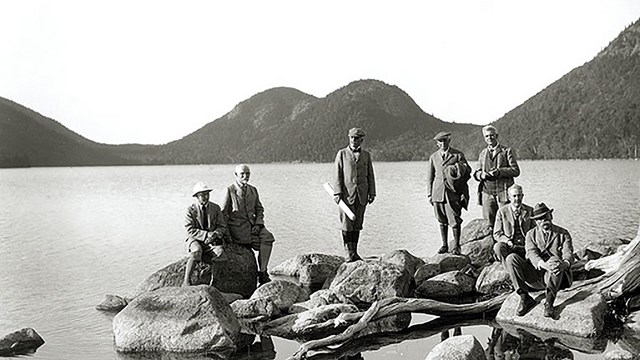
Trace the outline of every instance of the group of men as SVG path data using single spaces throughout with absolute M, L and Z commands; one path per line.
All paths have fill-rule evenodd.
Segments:
M 438 150 L 430 156 L 427 171 L 427 196 L 438 222 L 442 244 L 437 253 L 460 254 L 461 216 L 462 209 L 467 209 L 470 200 L 468 182 L 471 177 L 478 181 L 478 202 L 482 207 L 483 217 L 491 224 L 495 241 L 494 254 L 509 273 L 516 292 L 520 295 L 519 316 L 526 314 L 536 303 L 528 292 L 532 290 L 546 290 L 545 316 L 554 317 L 554 300 L 559 289 L 570 285 L 572 281 L 570 268 L 573 261 L 573 247 L 570 232 L 552 223 L 553 210 L 540 202 L 533 208 L 523 203 L 524 192 L 520 185 L 515 184 L 514 178 L 521 174 L 513 149 L 499 143 L 497 129 L 489 124 L 481 130 L 487 146 L 480 153 L 477 167 L 473 172 L 463 152 L 451 147 L 451 133 L 441 132 L 434 137 Z M 224 239 L 258 250 L 259 284 L 270 281 L 267 269 L 274 238 L 264 226 L 264 210 L 255 187 L 249 185 L 250 171 L 248 165 L 238 165 L 235 170 L 236 181 L 227 188 L 221 207 L 209 201 L 209 188 L 201 183 L 196 184 L 193 195 L 197 200 L 187 209 L 186 224 L 190 257 L 185 271 L 185 284 L 189 284 L 190 274 L 196 261 L 208 261 L 221 255 Z M 335 202 L 340 205 L 341 232 L 347 260 L 351 262 L 361 260 L 357 250 L 366 208 L 376 197 L 375 177 L 370 153 L 361 147 L 366 133 L 360 128 L 351 128 L 348 133 L 349 145 L 338 151 L 335 160 L 332 188 Z M 448 227 L 452 228 L 453 241 L 449 247 Z
M 503 265 L 509 275 L 520 300 L 517 312 L 521 317 L 537 304 L 529 294 L 530 290 L 545 290 L 545 301 L 544 316 L 554 318 L 554 302 L 559 289 L 570 286 L 572 282 L 573 245 L 569 231 L 552 223 L 553 211 L 543 202 L 536 204 L 533 208 L 523 203 L 524 193 L 520 185 L 515 184 L 514 178 L 520 176 L 520 170 L 513 150 L 499 143 L 497 129 L 489 124 L 481 129 L 487 146 L 479 154 L 478 165 L 472 175 L 478 182 L 478 202 L 482 207 L 483 218 L 491 224 L 495 241 L 494 250 L 495 256 Z M 442 245 L 438 253 L 460 254 L 460 242 L 461 210 L 467 208 L 469 197 L 467 182 L 470 177 L 471 169 L 462 152 L 450 146 L 451 133 L 442 132 L 433 137 L 439 149 L 429 158 L 427 194 L 440 227 Z M 449 247 L 448 238 L 448 226 L 452 226 L 453 246 Z

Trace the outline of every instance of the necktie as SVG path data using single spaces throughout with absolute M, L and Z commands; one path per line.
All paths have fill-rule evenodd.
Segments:
M 208 214 L 206 205 L 203 205 L 202 208 L 202 215 L 203 219 L 202 224 L 204 230 L 207 230 L 209 227 Z
M 520 214 L 520 209 L 516 209 L 515 211 L 514 209 L 514 217 L 517 221 L 519 219 L 521 212 Z

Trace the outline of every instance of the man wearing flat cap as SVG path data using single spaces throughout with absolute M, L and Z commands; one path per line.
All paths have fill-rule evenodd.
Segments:
M 489 221 L 492 227 L 494 226 L 497 211 L 502 206 L 509 203 L 508 192 L 509 187 L 514 184 L 514 178 L 519 176 L 520 172 L 515 153 L 512 149 L 499 143 L 497 130 L 493 125 L 488 125 L 482 128 L 482 133 L 487 147 L 480 152 L 477 168 L 474 172 L 473 176 L 479 182 L 478 189 L 478 204 L 482 206 L 483 214 L 483 218 Z
M 461 214 L 462 208 L 467 208 L 469 196 L 467 182 L 470 177 L 471 169 L 467 162 L 464 153 L 450 146 L 451 134 L 447 132 L 440 132 L 434 138 L 439 149 L 430 156 L 427 172 L 427 193 L 429 201 L 434 209 L 435 217 L 439 224 L 442 245 L 437 253 L 445 253 L 460 254 Z M 453 246 L 449 247 L 448 238 L 448 226 L 452 227 Z
M 559 289 L 571 286 L 573 279 L 571 268 L 573 261 L 573 246 L 571 236 L 567 230 L 554 224 L 552 215 L 553 209 L 548 208 L 545 203 L 539 203 L 534 206 L 531 218 L 537 225 L 526 234 L 525 244 L 526 260 L 516 253 L 509 254 L 504 263 L 516 291 L 520 296 L 520 303 L 516 313 L 521 317 L 537 304 L 535 300 L 527 293 L 531 290 L 545 290 L 544 316 L 554 318 L 554 302 Z
M 333 183 L 334 199 L 338 204 L 342 199 L 356 216 L 353 221 L 340 209 L 340 215 L 343 244 L 350 262 L 362 260 L 357 251 L 360 232 L 363 227 L 363 223 L 366 206 L 374 201 L 376 194 L 375 178 L 370 153 L 361 148 L 365 133 L 363 129 L 355 127 L 348 131 L 349 142 L 348 146 L 338 151 L 335 160 L 335 166 Z
M 209 200 L 209 196 L 212 189 L 202 182 L 197 182 L 193 189 L 192 195 L 195 199 L 194 203 L 188 206 L 185 218 L 185 226 L 188 236 L 186 240 L 189 257 L 186 265 L 183 286 L 190 286 L 190 277 L 196 262 L 204 261 L 208 263 L 221 256 L 223 240 L 227 230 L 226 223 L 220 207 Z M 213 277 L 210 282 L 213 284 Z

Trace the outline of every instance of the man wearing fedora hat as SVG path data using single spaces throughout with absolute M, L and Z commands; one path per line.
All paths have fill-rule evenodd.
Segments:
M 569 287 L 574 279 L 570 268 L 574 260 L 573 255 L 573 246 L 571 236 L 567 230 L 554 224 L 552 215 L 553 209 L 548 208 L 545 203 L 537 203 L 533 209 L 531 218 L 537 225 L 527 233 L 525 241 L 526 260 L 516 253 L 509 254 L 505 260 L 505 268 L 509 274 L 516 291 L 520 296 L 520 303 L 516 313 L 521 317 L 537 304 L 534 299 L 528 294 L 528 290 L 545 290 L 546 299 L 543 316 L 554 318 L 554 302 L 559 289 Z
M 437 253 L 449 253 L 448 234 L 448 227 L 451 226 L 453 235 L 453 245 L 450 250 L 452 254 L 460 255 L 461 214 L 462 208 L 467 208 L 469 196 L 467 182 L 470 177 L 471 170 L 465 157 L 464 153 L 450 146 L 451 134 L 447 132 L 440 132 L 434 138 L 439 149 L 430 156 L 427 172 L 427 193 L 429 202 L 433 206 L 436 219 L 439 224 L 442 245 Z
M 333 183 L 334 199 L 338 204 L 342 199 L 355 215 L 355 220 L 351 219 L 340 209 L 340 215 L 343 244 L 350 262 L 362 260 L 357 251 L 360 232 L 363 227 L 363 223 L 366 206 L 374 201 L 376 194 L 375 178 L 370 153 L 361 148 L 365 133 L 363 129 L 355 127 L 348 131 L 349 142 L 348 146 L 338 151 L 335 160 L 335 168 Z
M 220 207 L 209 200 L 209 196 L 212 189 L 202 182 L 199 182 L 194 185 L 192 195 L 195 199 L 194 203 L 188 206 L 185 218 L 185 226 L 188 236 L 186 240 L 189 256 L 186 266 L 183 286 L 190 286 L 190 277 L 196 262 L 204 261 L 210 264 L 212 260 L 221 256 L 223 239 L 227 229 L 225 220 Z

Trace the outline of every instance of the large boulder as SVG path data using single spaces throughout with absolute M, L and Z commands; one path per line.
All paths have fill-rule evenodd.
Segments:
M 494 262 L 494 263 L 484 268 L 480 274 L 476 282 L 475 288 L 478 293 L 488 295 L 496 295 L 512 291 L 513 287 L 508 273 L 500 262 Z
M 358 306 L 368 306 L 374 302 L 389 297 L 405 297 L 409 296 L 411 279 L 412 281 L 412 276 L 398 266 L 379 261 L 357 261 L 355 262 L 345 263 L 340 266 L 335 277 L 331 282 L 329 289 L 333 290 L 338 296 L 342 296 Z
M 414 274 L 414 280 L 416 285 L 419 286 L 426 280 L 442 273 L 439 263 L 428 263 L 430 264 L 425 264 L 418 268 Z
M 448 338 L 435 346 L 427 356 L 425 360 L 485 360 L 487 359 L 483 348 L 479 341 L 472 335 L 460 335 Z
M 267 298 L 272 299 L 274 303 L 282 312 L 286 312 L 295 303 L 309 300 L 309 295 L 307 291 L 295 283 L 285 280 L 277 279 L 262 285 L 253 293 L 250 299 Z
M 202 285 L 186 287 L 165 287 L 139 295 L 113 318 L 113 327 L 115 346 L 118 351 L 129 352 L 169 352 L 192 353 L 215 353 L 227 356 L 236 350 L 236 342 L 240 337 L 240 325 L 236 317 L 220 292 L 213 287 Z
M 492 235 L 490 235 L 485 237 L 465 244 L 461 246 L 461 252 L 469 257 L 471 264 L 477 268 L 481 268 L 491 264 L 494 260 L 494 253 L 493 248 L 495 243 Z
M 424 260 L 410 254 L 407 250 L 402 249 L 400 250 L 395 250 L 390 253 L 384 255 L 381 260 L 387 263 L 396 265 L 404 269 L 411 275 L 415 273 L 418 268 L 424 265 Z
M 303 254 L 287 260 L 271 269 L 270 273 L 274 275 L 282 275 L 299 277 L 300 284 L 306 287 L 314 287 L 323 284 L 327 278 L 333 277 L 338 268 L 345 260 L 343 257 L 316 253 Z
M 452 271 L 432 277 L 422 282 L 415 292 L 418 297 L 431 299 L 446 300 L 461 296 L 467 295 L 473 293 L 476 279 L 465 271 L 461 270 L 462 271 Z
M 246 298 L 250 297 L 257 285 L 257 264 L 252 250 L 246 247 L 234 244 L 226 244 L 224 251 L 224 261 L 215 261 L 213 267 L 214 280 L 213 285 L 219 290 L 225 293 L 234 293 L 239 294 Z M 184 258 L 157 271 L 140 283 L 128 298 L 134 298 L 143 293 L 155 290 L 164 287 L 171 287 L 180 286 L 183 282 L 186 263 L 188 258 Z M 200 262 L 195 264 L 191 277 L 191 285 L 210 284 L 212 268 L 207 264 Z
M 517 309 L 519 305 L 520 295 L 514 293 L 507 298 L 496 316 L 496 320 L 501 324 L 512 324 L 524 328 L 528 328 L 563 334 L 567 334 L 586 338 L 595 337 L 602 333 L 604 326 L 604 319 L 609 307 L 603 297 L 585 290 L 580 291 L 574 290 L 570 291 L 560 291 L 554 303 L 555 307 L 556 319 L 543 317 L 545 292 L 532 293 L 538 304 L 523 316 L 517 316 Z
M 263 297 L 261 298 L 239 299 L 231 303 L 230 305 L 235 315 L 239 318 L 270 318 L 281 315 L 281 311 L 272 298 Z
M 471 263 L 469 257 L 462 255 L 455 255 L 448 253 L 442 254 L 437 254 L 433 256 L 423 259 L 425 264 L 438 264 L 440 268 L 441 273 L 457 270 L 461 270 L 467 266 Z
M 289 313 L 298 313 L 322 306 L 332 304 L 338 304 L 348 302 L 347 299 L 342 298 L 329 289 L 322 289 L 315 292 L 310 295 L 309 300 L 297 303 L 292 305 L 289 309 Z
M 102 302 L 94 307 L 98 310 L 103 311 L 113 312 L 117 312 L 121 310 L 126 306 L 128 302 L 126 299 L 116 295 L 107 294 Z
M 37 348 L 44 344 L 45 342 L 35 330 L 31 328 L 24 328 L 20 330 L 9 334 L 0 339 L 0 356 L 11 356 L 27 354 L 35 352 Z
M 487 220 L 481 218 L 472 220 L 466 225 L 462 228 L 461 233 L 461 245 L 478 240 L 485 238 L 493 233 L 492 224 Z

